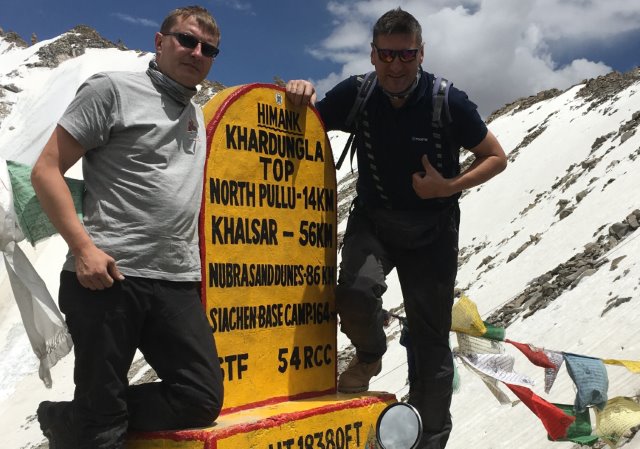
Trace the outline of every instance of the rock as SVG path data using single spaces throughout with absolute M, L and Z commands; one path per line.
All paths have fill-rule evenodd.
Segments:
M 101 36 L 92 28 L 85 25 L 79 25 L 61 36 L 53 42 L 40 48 L 36 54 L 41 58 L 39 62 L 32 64 L 27 64 L 28 67 L 47 67 L 52 68 L 56 67 L 62 62 L 68 59 L 82 55 L 87 48 L 117 48 L 117 45 Z
M 626 258 L 626 254 L 622 256 L 618 257 L 611 261 L 610 270 L 611 271 L 613 271 L 618 268 L 619 263 L 625 258 Z
M 553 98 L 561 94 L 563 92 L 555 88 L 546 91 L 540 92 L 536 95 L 521 99 L 506 105 L 500 109 L 491 114 L 487 120 L 487 124 L 499 117 L 515 110 L 524 110 L 534 105 L 539 102 Z
M 15 46 L 16 47 L 25 48 L 29 46 L 16 32 L 10 31 L 6 33 L 0 33 L 0 36 L 2 36 L 6 42 L 10 44 L 10 48 Z
M 575 207 L 573 206 L 571 206 L 560 211 L 559 215 L 559 219 L 561 220 L 565 218 L 571 214 L 575 211 Z
M 578 203 L 582 201 L 587 195 L 589 191 L 587 190 L 589 189 L 585 189 L 577 194 L 576 197 L 576 202 Z
M 618 222 L 619 223 L 614 223 L 609 229 L 609 235 L 617 238 L 617 240 L 621 240 L 626 234 L 628 234 L 631 229 L 630 225 L 626 223 L 622 223 Z
M 14 85 L 16 84 L 11 83 L 13 84 L 4 85 L 0 86 L 3 89 L 14 93 L 18 93 L 22 91 L 23 90 L 18 87 Z
M 612 298 L 608 301 L 606 306 L 602 313 L 601 312 L 601 316 L 603 316 L 609 311 L 614 308 L 618 307 L 620 305 L 630 301 L 633 298 L 629 297 L 620 298 L 616 297 Z
M 635 129 L 633 130 L 627 131 L 622 134 L 620 138 L 620 143 L 623 144 L 630 138 L 635 134 Z

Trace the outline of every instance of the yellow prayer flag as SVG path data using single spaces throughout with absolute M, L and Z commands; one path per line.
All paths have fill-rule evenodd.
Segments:
M 463 294 L 460 299 L 453 305 L 452 312 L 452 323 L 451 330 L 455 332 L 459 332 L 478 337 L 483 336 L 487 330 L 479 314 L 476 304 Z
M 596 418 L 596 434 L 602 438 L 605 442 L 613 448 L 617 446 L 618 441 L 627 431 L 636 426 L 640 425 L 640 405 L 631 399 L 624 397 L 615 397 L 607 402 L 605 408 L 601 411 L 594 407 Z
M 602 363 L 613 365 L 619 365 L 623 366 L 632 372 L 636 374 L 640 374 L 640 361 L 624 360 L 608 359 L 604 359 Z

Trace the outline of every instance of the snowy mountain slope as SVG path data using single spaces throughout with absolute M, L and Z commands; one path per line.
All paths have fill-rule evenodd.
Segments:
M 632 193 L 639 191 L 640 182 L 635 174 L 640 166 L 640 135 L 635 135 L 621 143 L 620 127 L 631 120 L 636 128 L 640 118 L 631 119 L 640 110 L 640 83 L 622 90 L 616 97 L 589 111 L 589 102 L 576 95 L 582 87 L 578 86 L 553 99 L 540 103 L 529 109 L 499 117 L 490 126 L 510 155 L 510 165 L 505 173 L 470 193 L 462 200 L 463 222 L 461 233 L 461 249 L 482 246 L 482 250 L 476 251 L 460 269 L 459 285 L 480 303 L 481 312 L 489 310 L 516 294 L 530 280 L 558 265 L 580 251 L 598 235 L 607 232 L 610 225 L 623 220 L 636 209 L 640 209 L 640 195 Z M 508 264 L 508 257 L 538 233 L 543 236 Z M 522 140 L 538 130 L 543 130 L 532 142 L 514 152 Z M 479 265 L 487 257 L 492 257 L 490 264 L 499 268 L 478 270 Z M 565 211 L 573 210 L 564 219 L 558 214 L 561 204 Z M 486 204 L 492 201 L 491 211 L 486 211 Z M 477 282 L 481 271 L 482 282 Z
M 462 218 L 458 288 L 477 303 L 482 317 L 507 326 L 507 336 L 513 340 L 555 350 L 606 358 L 640 360 L 640 260 L 640 233 L 633 226 L 634 211 L 640 209 L 640 136 L 637 132 L 640 107 L 640 74 L 636 71 L 623 75 L 613 73 L 567 90 L 520 101 L 504 108 L 489 124 L 510 156 L 508 170 L 486 184 L 465 194 L 461 200 Z M 25 48 L 10 46 L 0 35 L 0 157 L 32 163 L 82 80 L 99 70 L 144 70 L 150 56 L 114 48 L 82 48 L 82 44 L 71 42 L 54 62 L 44 61 L 40 49 L 56 43 L 56 39 Z M 67 357 L 52 369 L 54 389 L 46 390 L 36 375 L 37 364 L 26 339 L 4 270 L 0 267 L 0 434 L 5 448 L 37 448 L 43 439 L 33 418 L 38 401 L 70 398 L 72 390 L 72 356 Z M 501 407 L 477 376 L 460 366 L 461 391 L 454 396 L 452 411 L 455 426 L 448 448 L 548 448 L 571 447 L 570 443 L 549 442 L 540 421 L 521 403 Z M 383 360 L 383 372 L 372 381 L 372 388 L 396 393 L 400 398 L 407 393 L 405 349 L 398 344 L 399 326 L 395 320 L 389 325 L 389 350 Z M 33 247 L 22 244 L 55 296 L 59 268 L 66 249 L 58 236 Z M 516 370 L 536 379 L 535 392 L 552 402 L 572 403 L 576 392 L 564 368 L 549 395 L 543 394 L 543 370 L 532 365 L 510 345 L 504 346 L 516 359 Z M 640 396 L 640 376 L 621 367 L 607 366 L 610 381 L 609 396 Z M 346 161 L 338 176 L 341 219 L 338 231 L 343 231 L 355 177 Z M 397 279 L 391 275 L 384 307 L 401 312 L 401 297 Z M 331 140 L 335 155 L 342 150 L 346 135 L 332 132 Z M 339 334 L 340 347 L 347 356 L 349 343 Z M 639 436 L 624 446 L 640 449 Z M 131 374 L 137 378 L 145 374 L 145 368 Z
M 30 47 L 0 52 L 0 65 L 2 69 L 0 76 L 0 86 L 13 86 L 13 92 L 4 88 L 5 97 L 0 100 L 11 108 L 11 112 L 0 124 L 0 147 L 4 158 L 32 164 L 43 147 L 60 117 L 73 97 L 77 89 L 84 80 L 96 72 L 103 71 L 133 70 L 138 71 L 146 70 L 151 54 L 132 51 L 123 51 L 117 48 L 87 48 L 80 57 L 64 56 L 62 62 L 54 67 L 41 66 L 42 57 L 37 53 L 54 46 L 62 37 L 40 42 Z M 71 51 L 76 48 L 72 44 Z

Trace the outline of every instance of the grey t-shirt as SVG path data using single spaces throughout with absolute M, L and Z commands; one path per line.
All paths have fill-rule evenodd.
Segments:
M 84 226 L 97 246 L 115 259 L 120 271 L 125 275 L 176 281 L 198 281 L 201 276 L 198 237 L 198 218 L 201 202 L 206 150 L 206 136 L 202 111 L 191 101 L 182 102 L 143 72 L 111 72 L 94 75 L 84 83 L 59 122 L 84 148 L 83 169 L 86 190 L 83 202 Z M 64 269 L 74 271 L 74 257 L 69 253 Z

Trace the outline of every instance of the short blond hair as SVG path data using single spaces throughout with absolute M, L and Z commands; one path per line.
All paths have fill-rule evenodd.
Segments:
M 185 19 L 189 17 L 195 17 L 198 24 L 203 30 L 217 39 L 220 39 L 220 30 L 215 20 L 206 8 L 195 5 L 193 6 L 188 6 L 175 9 L 169 13 L 162 23 L 160 30 L 161 33 L 165 33 L 170 32 L 173 26 L 175 25 L 179 18 Z

